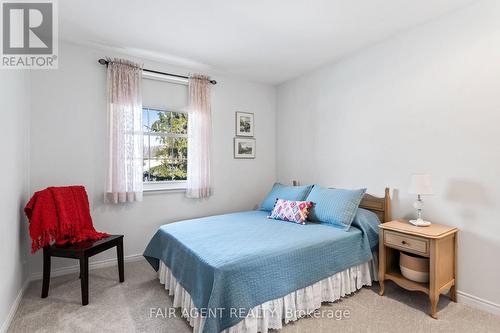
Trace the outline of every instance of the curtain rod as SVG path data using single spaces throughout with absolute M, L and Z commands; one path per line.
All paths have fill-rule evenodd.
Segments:
M 168 73 L 152 70 L 147 69 L 143 69 L 143 71 L 147 72 L 152 73 L 163 75 L 180 78 L 189 79 L 189 77 L 181 75 L 174 74 Z M 99 64 L 104 65 L 108 65 L 108 61 L 102 58 L 98 60 Z M 209 80 L 210 83 L 214 85 L 218 83 L 217 82 L 216 80 Z

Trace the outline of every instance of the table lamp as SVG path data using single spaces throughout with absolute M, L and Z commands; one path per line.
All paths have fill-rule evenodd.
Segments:
M 408 221 L 412 224 L 418 226 L 428 226 L 432 223 L 422 219 L 422 214 L 423 202 L 421 196 L 424 195 L 433 195 L 431 180 L 431 176 L 427 174 L 413 174 L 411 177 L 411 181 L 409 191 L 410 194 L 417 194 L 417 199 L 413 205 L 417 212 L 417 219 Z

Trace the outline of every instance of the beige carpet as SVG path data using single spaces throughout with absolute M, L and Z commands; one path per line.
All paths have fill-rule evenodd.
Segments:
M 8 332 L 12 333 L 39 332 L 182 332 L 191 332 L 190 328 L 183 318 L 150 318 L 150 309 L 164 309 L 171 306 L 171 299 L 156 278 L 156 274 L 145 261 L 125 264 L 125 282 L 120 285 L 116 267 L 91 271 L 90 280 L 90 305 L 82 307 L 80 301 L 80 284 L 77 273 L 52 279 L 48 298 L 40 299 L 41 281 L 36 281 L 30 285 L 24 297 Z M 420 332 L 500 332 L 500 316 L 496 316 L 474 309 L 462 304 L 453 303 L 446 297 L 442 297 L 439 306 L 439 320 L 428 317 L 429 303 L 425 294 L 404 291 L 389 282 L 386 290 L 386 296 L 381 297 L 377 295 L 378 286 L 363 289 L 351 296 L 333 304 L 326 304 L 320 309 L 326 314 L 334 313 L 327 310 L 347 310 L 350 317 L 339 320 L 331 318 L 305 318 L 287 326 L 279 332 L 285 333 L 298 332 L 403 332 L 407 333 Z

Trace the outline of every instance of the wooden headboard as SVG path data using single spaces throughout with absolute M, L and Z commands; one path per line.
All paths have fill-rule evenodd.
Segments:
M 361 202 L 359 207 L 369 210 L 375 213 L 379 218 L 382 223 L 389 222 L 392 218 L 391 213 L 390 196 L 390 192 L 389 188 L 385 188 L 385 193 L 384 197 L 376 197 L 372 195 L 366 193 L 363 198 Z

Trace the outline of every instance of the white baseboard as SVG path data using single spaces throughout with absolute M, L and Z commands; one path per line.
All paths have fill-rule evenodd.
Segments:
M 28 286 L 31 281 L 30 279 L 26 279 L 18 293 L 13 303 L 12 304 L 8 314 L 1 326 L 0 329 L 0 333 L 6 333 L 10 325 L 13 320 L 25 292 Z
M 461 291 L 457 291 L 457 301 L 459 302 L 484 311 L 497 315 L 500 315 L 500 305 L 492 302 L 469 294 Z
M 64 267 L 51 270 L 51 277 L 55 277 L 70 274 L 79 272 L 80 268 L 78 264 L 70 266 Z M 91 262 L 89 264 L 89 270 L 92 270 L 102 268 L 109 267 L 117 265 L 117 257 L 113 258 L 107 259 Z M 124 256 L 124 262 L 134 262 L 139 261 L 144 258 L 142 254 L 136 254 L 132 255 Z M 31 275 L 30 281 L 38 280 L 42 279 L 43 273 L 41 272 L 36 272 Z

